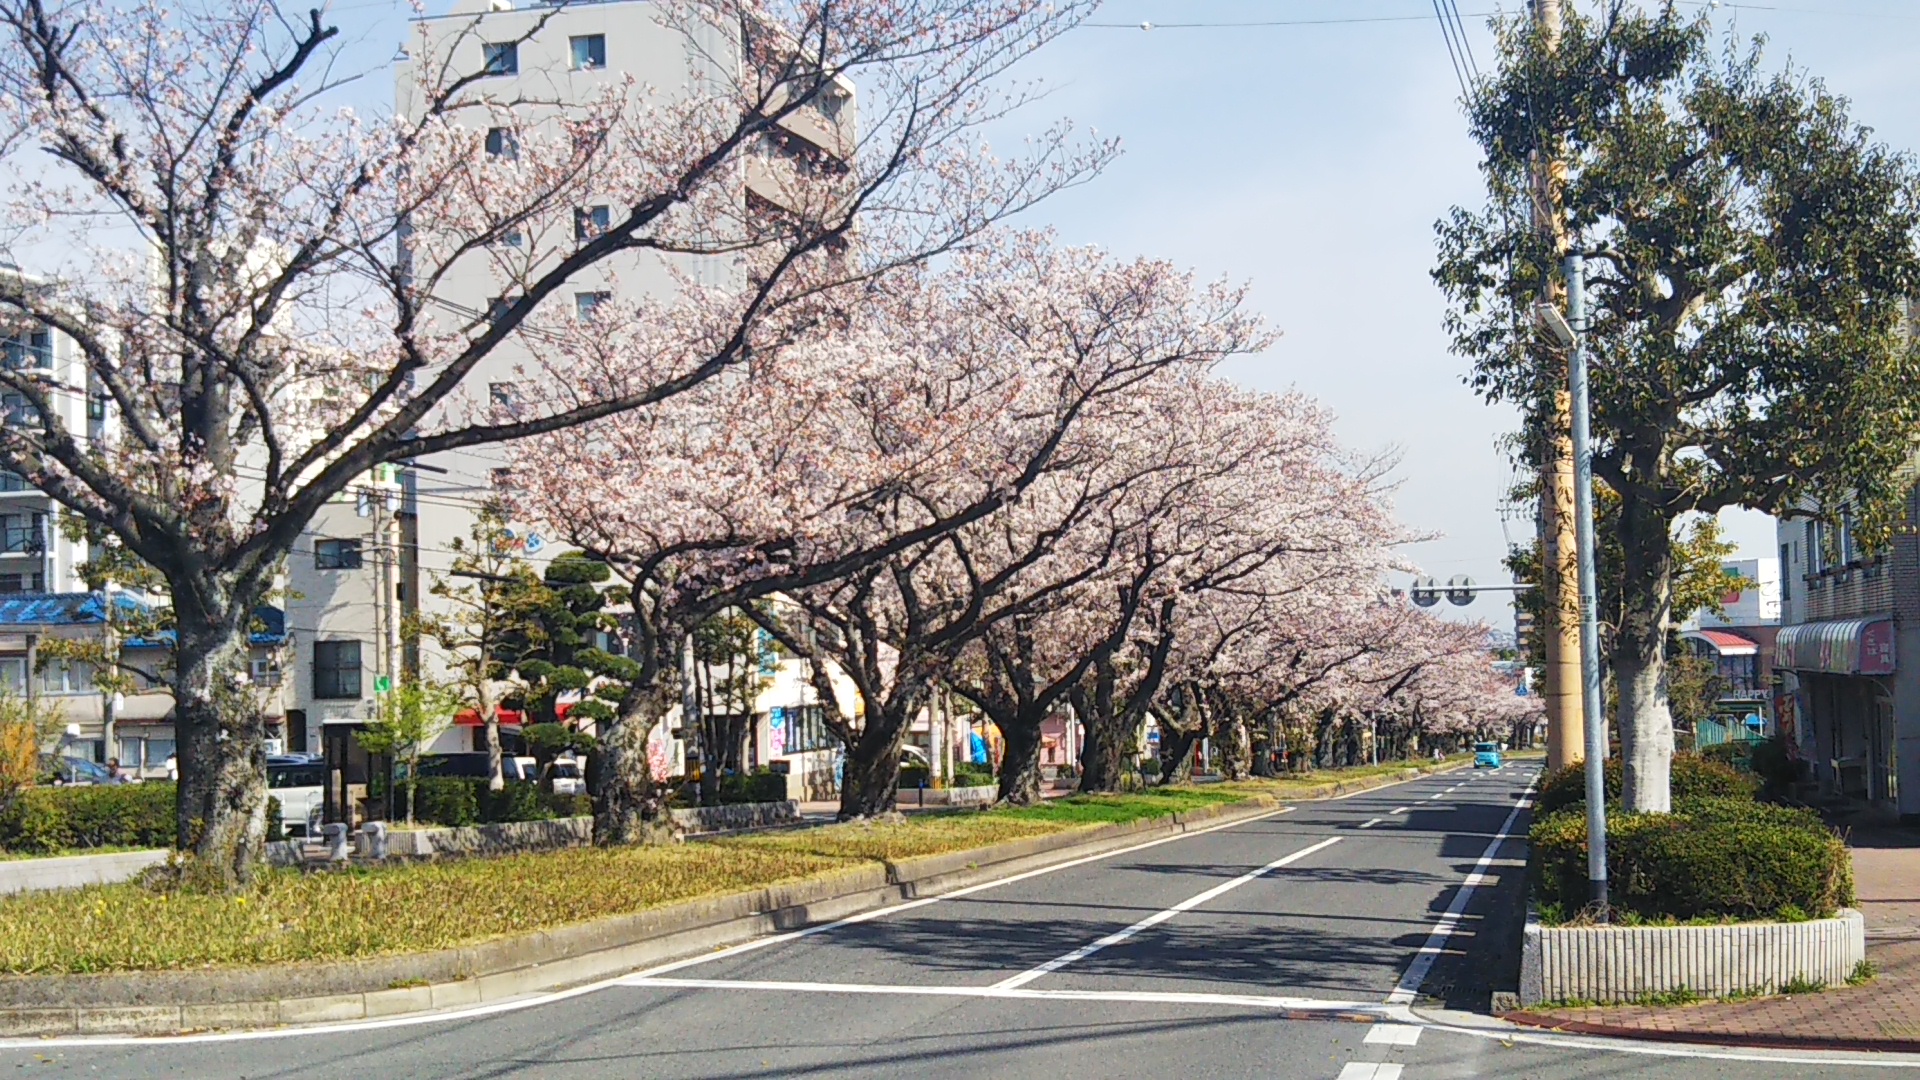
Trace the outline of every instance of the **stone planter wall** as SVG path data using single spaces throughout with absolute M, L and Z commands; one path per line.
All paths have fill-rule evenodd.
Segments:
M 898 791 L 897 803 L 900 807 L 929 806 L 975 806 L 993 804 L 998 793 L 997 785 L 924 789 L 903 787 Z
M 1751 923 L 1711 926 L 1639 927 L 1546 927 L 1530 916 L 1525 930 L 1519 995 L 1521 1006 L 1560 1001 L 1623 1002 L 1684 989 L 1709 998 L 1747 992 L 1772 992 L 1794 981 L 1841 986 L 1865 957 L 1864 921 L 1858 911 L 1844 910 L 1833 918 L 1794 923 Z
M 591 843 L 592 818 L 577 817 L 553 820 L 503 823 L 465 827 L 440 827 L 409 829 L 394 829 L 389 832 L 388 849 L 391 856 L 421 857 L 451 854 L 499 854 L 528 851 L 550 850 Z
M 751 803 L 705 807 L 673 809 L 671 813 L 674 822 L 690 833 L 702 833 L 761 827 L 791 823 L 799 820 L 797 803 L 791 799 L 775 802 Z

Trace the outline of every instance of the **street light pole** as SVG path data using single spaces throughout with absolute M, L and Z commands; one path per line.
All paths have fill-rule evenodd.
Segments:
M 1584 727 L 1590 894 L 1596 919 L 1607 919 L 1608 889 L 1604 787 L 1605 734 L 1603 729 L 1597 625 L 1596 584 L 1588 382 L 1588 360 L 1586 349 L 1587 313 L 1585 307 L 1583 257 L 1577 253 L 1568 255 L 1564 261 L 1571 335 L 1569 378 L 1576 518 L 1576 539 L 1580 601 L 1579 633 Z

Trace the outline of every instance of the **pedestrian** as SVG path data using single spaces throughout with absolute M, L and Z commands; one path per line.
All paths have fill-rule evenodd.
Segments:
M 129 782 L 129 778 L 123 773 L 117 758 L 109 758 L 106 763 L 106 783 L 114 785 L 125 784 Z

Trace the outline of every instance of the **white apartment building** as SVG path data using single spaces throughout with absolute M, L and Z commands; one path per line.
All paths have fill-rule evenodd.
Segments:
M 503 449 L 482 448 L 433 455 L 391 473 L 377 473 L 330 503 L 309 527 L 289 567 L 288 629 L 291 641 L 286 748 L 352 758 L 351 729 L 376 716 L 378 688 L 410 669 L 445 678 L 447 666 L 429 641 L 410 647 L 400 630 L 408 616 L 437 603 L 430 589 L 450 569 L 455 541 L 469 538 L 479 509 L 509 478 Z M 451 60 L 453 70 L 490 72 L 468 91 L 503 101 L 581 102 L 628 77 L 669 97 L 687 82 L 689 70 L 726 55 L 729 45 L 719 30 L 689 36 L 660 22 L 654 4 L 633 0 L 516 8 L 511 0 L 459 0 L 448 14 L 420 19 L 395 69 L 396 112 L 413 115 L 416 65 Z M 636 253 L 590 269 L 568 288 L 582 313 L 617 289 L 637 295 L 667 295 L 676 281 L 654 254 Z M 443 318 L 478 318 L 501 298 L 503 285 L 487 259 L 474 257 L 447 273 L 436 295 Z M 516 381 L 541 368 L 520 344 L 510 342 L 476 366 L 453 409 L 513 399 Z M 801 115 L 784 124 L 789 133 L 830 154 L 846 153 L 839 132 L 852 123 L 851 86 L 833 102 L 833 119 Z M 553 530 L 537 522 L 513 522 L 514 545 L 536 565 L 559 551 Z M 730 259 L 680 262 L 676 271 L 703 283 L 724 285 L 738 277 Z M 477 749 L 478 726 L 464 722 L 441 737 L 434 751 Z M 780 696 L 798 710 L 812 692 L 796 675 L 782 673 Z M 513 131 L 488 129 L 489 151 L 514 154 L 520 142 Z M 553 108 L 521 106 L 525 126 L 552 122 Z M 605 223 L 616 208 L 589 205 L 575 210 L 588 222 Z M 749 168 L 742 191 L 772 196 Z M 669 747 L 674 763 L 684 764 L 684 746 Z
M 51 497 L 27 484 L 20 476 L 0 470 L 0 595 L 76 592 L 87 588 L 78 571 L 89 556 L 86 542 L 66 539 L 59 527 L 59 509 Z M 97 441 L 109 436 L 104 396 L 95 393 L 90 373 L 71 339 L 51 327 L 22 332 L 0 340 L 0 356 L 10 369 L 40 369 L 58 386 L 52 401 L 67 429 Z M 20 395 L 0 392 L 0 409 L 7 423 L 37 423 L 37 414 Z

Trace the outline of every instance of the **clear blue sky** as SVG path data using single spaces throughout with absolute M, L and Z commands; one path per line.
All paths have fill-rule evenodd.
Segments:
M 1403 520 L 1445 535 L 1409 553 L 1431 574 L 1499 582 L 1507 531 L 1522 537 L 1525 521 L 1502 525 L 1498 509 L 1511 472 L 1496 440 L 1515 426 L 1511 413 L 1483 405 L 1464 387 L 1442 331 L 1443 300 L 1430 281 L 1434 222 L 1454 204 L 1480 201 L 1475 155 L 1464 134 L 1455 79 L 1430 0 L 1111 0 L 1094 21 L 1124 28 L 1083 27 L 1029 60 L 1017 74 L 1044 80 L 1054 92 L 1019 118 L 1010 133 L 1039 129 L 1060 115 L 1121 138 L 1126 153 L 1101 179 L 1042 204 L 1029 223 L 1053 223 L 1068 241 L 1157 256 L 1252 283 L 1254 303 L 1284 335 L 1267 354 L 1234 364 L 1231 376 L 1261 388 L 1301 387 L 1336 409 L 1342 438 L 1356 450 L 1399 453 L 1397 508 Z M 1920 147 L 1919 3 L 1909 0 L 1787 0 L 1781 3 L 1721 3 L 1716 26 L 1768 37 L 1771 61 L 1803 65 L 1854 102 L 1856 117 L 1897 148 Z M 364 85 L 371 104 L 390 94 L 391 77 L 379 72 L 405 35 L 405 8 L 392 0 L 348 0 L 335 7 L 349 39 L 350 67 L 374 70 Z M 1480 66 L 1494 62 L 1486 15 L 1524 9 L 1521 0 L 1456 0 Z M 1728 533 L 1752 556 L 1775 551 L 1769 519 L 1731 514 Z M 1462 613 L 1504 623 L 1504 605 L 1484 599 Z M 1170 24 L 1296 21 L 1296 25 L 1179 27 Z M 1585 11 L 1598 10 L 1596 0 L 1567 0 Z

